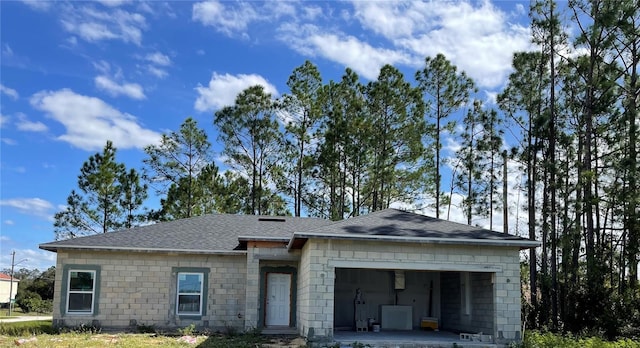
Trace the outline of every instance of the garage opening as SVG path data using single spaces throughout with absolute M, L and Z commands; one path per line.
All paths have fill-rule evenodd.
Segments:
M 370 269 L 354 268 L 336 268 L 334 303 L 334 331 L 344 331 L 433 331 L 437 330 L 453 333 L 478 333 L 493 334 L 495 322 L 493 273 L 407 270 Z

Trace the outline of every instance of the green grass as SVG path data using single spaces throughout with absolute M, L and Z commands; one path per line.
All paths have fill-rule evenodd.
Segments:
M 566 336 L 549 333 L 530 332 L 532 331 L 526 333 L 525 338 L 520 347 L 525 348 L 640 348 L 640 342 L 629 339 L 621 339 L 613 342 L 605 341 L 599 338 L 591 337 L 578 337 Z
M 9 310 L 6 308 L 0 309 L 0 319 L 4 319 L 21 316 L 37 316 L 50 315 L 53 313 L 44 313 L 34 312 L 24 313 L 22 309 L 16 306 L 12 310 L 11 316 L 9 316 Z
M 52 326 L 52 322 L 49 320 L 45 320 L 43 321 L 30 321 L 10 323 L 0 323 L 0 335 L 7 336 L 27 336 L 45 334 L 53 334 L 58 332 Z
M 228 336 L 215 334 L 209 336 L 193 334 L 196 339 L 196 344 L 190 344 L 180 341 L 180 335 L 168 335 L 144 333 L 116 333 L 112 334 L 83 332 L 76 331 L 60 333 L 52 327 L 51 321 L 28 321 L 30 322 L 0 323 L 0 347 L 15 347 L 18 340 L 27 340 L 19 343 L 21 347 L 80 348 L 88 348 L 109 346 L 138 348 L 149 347 L 175 347 L 222 348 L 253 348 L 260 347 L 266 343 L 272 343 L 276 340 L 257 334 L 243 334 Z
M 119 347 L 143 348 L 144 347 L 186 347 L 188 346 L 202 348 L 252 348 L 259 347 L 264 343 L 269 342 L 265 338 L 253 337 L 249 335 L 242 335 L 230 337 L 218 336 L 194 336 L 196 340 L 195 344 L 190 344 L 180 341 L 180 336 L 169 336 L 145 334 L 127 334 L 121 333 L 115 334 L 65 333 L 63 334 L 43 334 L 35 336 L 35 340 L 22 343 L 20 347 L 37 347 L 66 348 L 72 347 L 83 348 L 95 348 L 108 346 Z M 31 336 L 10 336 L 0 335 L 0 347 L 11 347 L 15 346 L 15 342 L 20 339 L 29 339 Z

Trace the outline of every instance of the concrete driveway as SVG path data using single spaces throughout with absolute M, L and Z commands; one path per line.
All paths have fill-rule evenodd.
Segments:
M 4 319 L 0 319 L 0 323 L 9 323 L 18 322 L 31 321 L 52 320 L 52 316 L 18 316 L 20 317 L 15 317 Z

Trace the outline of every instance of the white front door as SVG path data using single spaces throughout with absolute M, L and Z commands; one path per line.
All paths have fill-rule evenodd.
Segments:
M 267 273 L 267 280 L 266 307 L 266 326 L 289 326 L 290 318 L 290 300 L 291 278 L 291 274 L 275 273 Z

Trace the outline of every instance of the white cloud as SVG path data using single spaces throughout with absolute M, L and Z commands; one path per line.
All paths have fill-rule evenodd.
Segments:
M 46 251 L 38 249 L 11 249 L 16 252 L 15 262 L 23 260 L 16 269 L 18 268 L 37 269 L 40 271 L 44 271 L 56 264 L 56 253 Z M 0 263 L 10 265 L 11 263 L 11 253 L 4 253 L 0 255 Z
M 160 52 L 154 52 L 156 53 L 148 54 L 146 55 L 145 59 L 150 62 L 160 66 L 168 66 L 172 64 L 171 60 L 168 56 L 163 54 Z
M 167 71 L 164 70 L 151 65 L 147 65 L 147 71 L 158 78 L 164 78 L 169 75 L 168 74 Z
M 117 7 L 129 2 L 131 1 L 129 0 L 95 0 L 98 2 L 108 7 Z
M 94 81 L 97 88 L 106 92 L 112 96 L 115 97 L 122 95 L 132 98 L 132 99 L 141 100 L 146 98 L 143 89 L 139 84 L 133 83 L 125 83 L 119 84 L 108 77 L 104 75 L 100 75 L 95 77 Z
M 15 100 L 19 99 L 19 95 L 16 90 L 13 89 L 0 84 L 0 93 L 4 94 L 10 97 Z
M 466 1 L 448 2 L 435 1 L 429 2 L 377 2 L 353 1 L 356 17 L 362 26 L 385 38 L 399 50 L 407 50 L 421 59 L 442 53 L 460 69 L 466 71 L 480 86 L 492 88 L 499 87 L 506 79 L 510 71 L 513 52 L 526 50 L 531 47 L 529 29 L 523 26 L 509 23 L 507 15 L 487 1 L 481 2 L 476 6 Z
M 306 7 L 303 10 L 304 15 L 304 19 L 309 20 L 314 20 L 321 16 L 323 12 L 322 8 L 318 6 L 314 6 L 307 4 L 306 3 Z
M 52 215 L 53 205 L 49 202 L 43 199 L 39 198 L 17 198 L 13 199 L 0 200 L 0 206 L 12 207 L 17 210 L 22 214 L 35 216 L 49 220 L 52 220 Z
M 12 146 L 17 144 L 17 143 L 14 139 L 2 137 L 1 139 L 0 137 L 0 141 L 5 144 L 8 145 Z
M 198 111 L 202 112 L 209 111 L 213 111 L 229 105 L 233 105 L 236 97 L 240 92 L 249 87 L 256 85 L 260 85 L 264 87 L 265 91 L 269 93 L 273 96 L 278 96 L 277 88 L 271 84 L 262 76 L 254 74 L 247 75 L 243 74 L 235 75 L 226 74 L 222 75 L 214 72 L 207 87 L 199 85 L 195 88 L 199 95 L 196 100 L 194 108 Z
M 7 124 L 10 119 L 9 117 L 4 115 L 0 114 L 0 128 L 1 128 L 6 124 Z
M 5 226 L 6 225 L 15 225 L 15 222 L 12 220 L 8 219 L 4 221 Z M 9 240 L 9 237 L 5 236 L 0 236 L 0 241 L 5 242 Z
M 66 129 L 66 133 L 58 137 L 59 140 L 67 142 L 79 148 L 89 151 L 102 149 L 107 140 L 112 140 L 115 146 L 122 149 L 131 148 L 141 148 L 159 142 L 160 134 L 142 127 L 134 116 L 120 111 L 114 108 L 100 99 L 78 94 L 69 89 L 63 89 L 56 91 L 42 91 L 33 95 L 30 100 L 32 106 L 37 109 L 46 112 L 48 116 L 62 124 Z
M 26 115 L 21 113 L 17 113 L 18 119 L 16 125 L 17 129 L 22 131 L 39 132 L 46 132 L 49 128 L 43 123 L 38 121 L 36 122 L 29 121 Z
M 245 34 L 249 24 L 253 21 L 261 18 L 256 11 L 251 5 L 244 3 L 239 3 L 238 7 L 226 6 L 222 3 L 215 0 L 195 3 L 192 8 L 192 20 L 200 23 L 206 26 L 210 26 L 214 28 L 218 31 L 230 36 L 237 34 Z
M 74 36 L 70 36 L 66 41 L 71 47 L 75 47 L 77 44 L 77 38 Z
M 268 12 L 272 16 L 277 18 L 284 16 L 290 16 L 294 17 L 297 13 L 296 7 L 293 5 L 296 3 L 289 1 L 268 1 L 264 3 L 264 10 Z
M 45 11 L 49 10 L 53 2 L 49 1 L 37 0 L 21 0 L 24 4 L 28 6 L 32 9 L 38 11 Z
M 109 63 L 103 60 L 99 60 L 101 61 L 93 62 L 92 63 L 93 65 L 95 69 L 96 69 L 102 73 L 105 74 L 109 73 L 111 69 L 111 67 Z
M 282 35 L 278 39 L 288 44 L 295 50 L 302 54 L 322 57 L 350 67 L 360 75 L 371 80 L 376 79 L 382 66 L 386 64 L 409 64 L 412 58 L 400 50 L 396 50 L 371 46 L 355 37 L 330 33 L 324 33 L 317 27 L 313 25 L 306 25 L 301 27 L 295 24 L 289 23 L 278 28 Z
M 147 28 L 145 17 L 140 14 L 128 12 L 121 9 L 103 11 L 99 11 L 91 6 L 86 6 L 78 7 L 68 6 L 63 9 L 61 22 L 65 30 L 89 42 L 98 42 L 104 40 L 118 40 L 128 43 L 133 43 L 140 46 L 142 39 L 142 31 Z
M 11 47 L 7 44 L 4 44 L 2 47 L 2 49 L 1 54 L 8 57 L 13 56 L 13 51 Z

